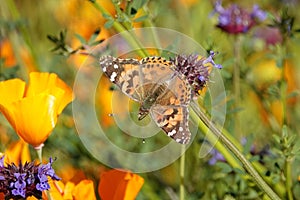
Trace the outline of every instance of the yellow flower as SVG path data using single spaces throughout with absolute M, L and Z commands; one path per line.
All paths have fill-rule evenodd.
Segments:
M 248 78 L 253 84 L 254 86 L 260 90 L 263 90 L 273 84 L 280 80 L 282 75 L 282 70 L 276 64 L 276 60 L 271 58 L 266 57 L 266 52 L 263 51 L 255 54 L 250 58 L 248 62 L 251 67 L 251 70 L 248 76 Z
M 8 148 L 6 149 L 5 154 L 4 163 L 13 163 L 17 165 L 17 167 L 20 163 L 25 164 L 25 162 L 30 162 L 31 160 L 28 144 L 23 141 L 24 140 L 20 140 L 10 144 Z
M 76 185 L 76 184 L 72 182 L 68 182 L 64 184 L 60 181 L 55 181 L 49 182 L 50 186 L 50 191 L 49 191 L 51 198 L 51 199 L 60 200 L 70 199 L 71 200 L 83 200 L 81 199 L 90 200 L 96 200 L 96 198 L 94 190 L 94 185 L 92 181 L 86 179 L 81 181 Z M 42 199 L 46 199 L 48 198 L 44 198 Z
M 50 73 L 31 72 L 30 75 L 29 85 L 27 88 L 25 82 L 19 79 L 13 79 L 1 82 L 0 83 L 0 110 L 4 115 L 20 137 L 26 142 L 35 147 L 38 147 L 43 144 L 50 134 L 56 124 L 58 115 L 61 113 L 65 106 L 73 100 L 72 90 L 60 79 L 58 78 L 56 74 Z
M 138 175 L 132 173 L 127 171 L 123 171 L 115 170 L 116 169 L 102 173 L 98 189 L 101 199 L 106 200 L 134 200 L 136 197 L 142 186 L 144 182 L 144 179 Z

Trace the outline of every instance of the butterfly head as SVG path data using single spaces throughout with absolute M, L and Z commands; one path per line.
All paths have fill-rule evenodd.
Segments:
M 139 110 L 138 116 L 138 120 L 141 120 L 145 118 L 149 113 L 149 109 L 146 108 L 142 105 Z

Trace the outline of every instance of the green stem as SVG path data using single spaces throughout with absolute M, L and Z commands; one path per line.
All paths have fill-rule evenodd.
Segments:
M 228 138 L 224 136 L 220 130 L 207 118 L 205 114 L 201 111 L 196 103 L 192 102 L 190 106 L 194 109 L 193 110 L 201 120 L 211 131 L 215 136 L 218 139 L 232 152 L 243 165 L 244 168 L 249 174 L 253 179 L 258 186 L 273 200 L 281 200 L 278 196 L 262 178 L 254 168 L 252 165 L 244 156 L 238 149 Z M 232 161 L 230 160 L 230 162 L 234 162 Z
M 287 62 L 287 58 L 286 60 L 287 55 L 286 54 L 287 50 L 285 45 L 282 45 L 281 50 L 282 50 L 281 54 L 282 58 L 282 71 L 280 89 L 280 100 L 282 101 L 283 109 L 283 127 L 288 123 L 287 120 L 287 85 L 285 77 L 285 69 Z M 287 196 L 288 200 L 293 200 L 292 183 L 292 161 L 293 159 L 288 156 L 285 159 L 284 167 L 285 181 L 285 187 L 287 191 Z M 286 42 L 287 42 L 287 40 L 283 41 Z
M 185 199 L 185 191 L 184 184 L 185 168 L 185 147 L 183 144 L 181 149 L 182 155 L 180 159 L 180 192 L 179 190 L 180 194 L 180 198 L 178 199 L 183 200 Z
M 292 169 L 291 165 L 292 163 L 292 159 L 288 158 L 286 158 L 285 163 L 285 175 L 286 179 L 285 184 L 287 192 L 288 200 L 293 200 L 292 185 Z
M 235 109 L 238 109 L 240 106 L 240 66 L 240 55 L 241 39 L 239 36 L 235 36 L 237 37 L 234 37 L 234 51 L 233 53 L 235 58 L 234 62 L 233 75 L 234 96 L 235 104 Z M 240 127 L 239 112 L 236 112 L 235 115 L 235 134 L 239 133 L 240 131 Z
M 281 57 L 282 55 L 282 71 L 281 76 L 280 93 L 280 98 L 282 102 L 283 106 L 283 124 L 287 124 L 287 119 L 286 115 L 287 109 L 287 85 L 285 77 L 285 68 L 287 63 L 286 56 L 287 58 L 286 51 L 287 51 L 285 46 L 282 46 L 281 51 L 282 49 Z
M 199 118 L 192 110 L 190 113 L 191 118 L 196 119 L 197 123 L 202 131 L 202 132 L 206 133 L 206 137 L 212 142 L 217 141 L 217 142 L 214 147 L 220 152 L 221 152 L 224 157 L 226 160 L 232 167 L 237 168 L 242 170 L 243 168 L 239 162 L 237 162 L 236 158 L 229 152 L 227 148 L 225 148 L 223 144 L 219 141 L 217 139 L 215 135 L 211 133 L 208 133 L 209 129 L 208 128 Z M 273 187 L 276 192 L 283 198 L 286 194 L 285 186 L 281 182 L 274 184 L 273 180 L 271 176 L 263 176 L 264 181 L 266 182 Z M 243 152 L 243 147 L 226 129 L 222 129 L 222 134 L 241 152 Z M 252 163 L 254 167 L 261 175 L 265 174 L 268 170 L 260 163 L 256 161 L 252 162 Z M 246 177 L 242 178 L 248 179 L 247 175 Z
M 42 163 L 42 147 L 37 147 L 39 148 L 35 148 L 36 150 L 39 161 Z
M 42 162 L 42 149 L 44 145 L 43 143 L 41 146 L 40 144 L 40 146 L 35 148 L 35 149 L 37 153 L 38 158 L 41 164 Z M 48 200 L 51 200 L 52 199 L 50 195 L 50 191 L 48 190 L 47 189 L 46 193 Z
M 151 28 L 151 32 L 153 41 L 155 45 L 158 55 L 161 55 L 162 49 L 160 41 L 156 31 L 153 29 L 155 28 Z M 151 17 L 149 17 L 144 21 L 144 25 L 147 27 L 154 27 L 153 23 L 152 23 L 151 19 L 148 19 Z M 146 14 L 146 12 L 149 16 L 150 15 L 150 11 L 149 13 L 146 6 L 144 6 L 142 10 L 143 10 L 144 14 Z
M 128 32 L 122 25 L 122 24 L 114 20 L 113 24 L 113 28 L 123 36 L 124 38 L 138 54 L 139 55 L 142 57 L 147 57 L 148 55 L 148 54 L 144 49 L 140 42 L 138 41 L 137 41 L 136 37 Z M 93 2 L 94 7 L 97 9 L 101 12 L 103 16 L 108 16 L 112 17 L 111 15 L 106 9 L 96 2 Z

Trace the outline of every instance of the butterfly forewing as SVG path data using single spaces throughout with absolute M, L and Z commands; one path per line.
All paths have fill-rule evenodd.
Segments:
M 148 90 L 154 90 L 154 88 L 147 88 L 147 91 L 145 91 L 144 86 L 150 83 L 154 86 L 155 84 L 163 83 L 172 77 L 173 72 L 170 68 L 171 62 L 159 57 L 149 57 L 145 58 L 140 61 L 136 59 L 123 59 L 115 58 L 111 56 L 104 56 L 100 58 L 100 64 L 104 73 L 109 77 L 110 81 L 116 84 L 121 90 L 121 91 L 134 100 L 140 102 L 147 97 L 145 95 L 149 93 Z
M 121 91 L 134 100 L 139 102 L 141 105 L 140 111 L 141 119 L 148 114 L 150 109 L 151 116 L 158 126 L 163 129 L 165 133 L 177 142 L 182 144 L 186 144 L 189 142 L 191 135 L 188 126 L 188 121 L 189 115 L 187 107 L 191 99 L 191 89 L 189 84 L 183 75 L 176 71 L 173 63 L 161 57 L 148 57 L 141 60 L 131 59 L 121 59 L 110 56 L 104 56 L 100 58 L 100 64 L 104 72 L 112 82 L 116 84 L 121 90 Z
M 122 92 L 131 98 L 136 101 L 140 101 L 142 99 L 135 90 L 139 87 L 141 83 L 139 74 L 140 66 L 139 61 L 135 59 L 121 59 L 115 58 L 111 56 L 104 56 L 102 57 L 101 57 L 99 62 L 101 67 L 102 67 L 103 72 L 109 77 L 110 81 L 114 83 L 120 88 Z

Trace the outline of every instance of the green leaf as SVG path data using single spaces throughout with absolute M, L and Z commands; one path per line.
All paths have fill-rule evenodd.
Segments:
M 110 20 L 112 20 L 113 19 L 111 15 L 109 14 L 103 13 L 102 15 L 105 19 Z
M 95 41 L 94 41 L 91 43 L 90 44 L 91 46 L 95 46 L 103 42 L 105 40 L 103 39 Z
M 75 32 L 75 37 L 79 40 L 81 44 L 86 44 L 86 40 L 80 35 L 76 33 Z
M 253 145 L 253 142 L 254 138 L 250 136 L 246 139 L 246 143 L 242 145 L 244 146 L 243 150 L 243 153 L 246 154 L 250 153 L 252 145 Z
M 105 28 L 108 29 L 112 27 L 114 23 L 114 20 L 111 20 L 107 21 L 104 25 Z
M 238 168 L 232 168 L 234 172 L 236 172 L 238 174 L 245 175 L 246 174 L 245 171 L 242 170 Z
M 90 44 L 94 42 L 98 36 L 99 35 L 99 31 L 95 31 L 89 39 L 88 42 L 88 44 Z
M 63 41 L 65 40 L 66 32 L 67 31 L 61 31 L 60 34 L 60 40 Z
M 287 126 L 284 125 L 282 129 L 282 136 L 283 138 L 287 138 L 288 136 L 288 131 Z
M 260 160 L 260 156 L 258 155 L 254 155 L 256 156 L 252 156 L 249 160 L 251 162 L 259 161 Z
M 280 144 L 281 142 L 281 138 L 277 135 L 273 134 L 275 135 L 272 135 L 274 139 L 276 142 L 276 143 Z
M 56 36 L 48 35 L 47 34 L 47 38 L 54 43 L 58 42 L 59 41 L 57 37 Z
M 148 15 L 144 15 L 142 16 L 137 18 L 132 21 L 136 22 L 141 22 L 147 19 L 148 17 Z
M 287 96 L 287 98 L 291 98 L 296 97 L 300 95 L 300 91 L 298 90 L 297 90 L 290 92 Z
M 227 174 L 228 173 L 232 172 L 233 170 L 231 166 L 226 163 L 221 162 L 217 162 L 216 165 L 217 167 L 221 168 L 222 172 Z
M 147 0 L 134 0 L 136 1 L 132 1 L 132 5 L 131 6 L 135 9 L 137 10 L 141 8 L 146 4 Z

